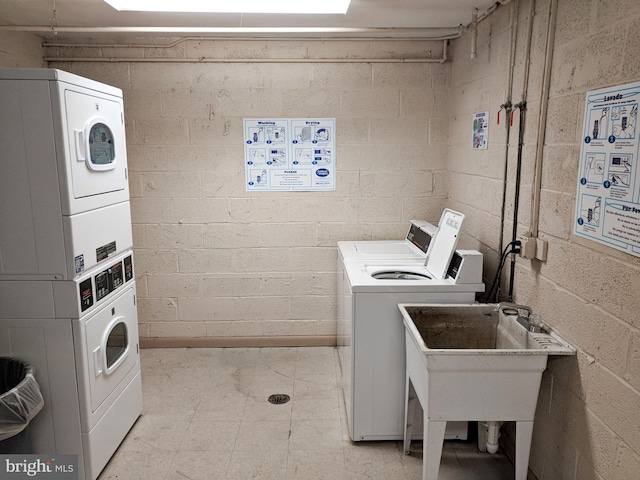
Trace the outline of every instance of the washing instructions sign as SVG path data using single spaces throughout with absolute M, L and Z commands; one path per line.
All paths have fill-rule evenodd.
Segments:
M 587 92 L 576 200 L 575 234 L 604 244 L 640 257 L 640 166 L 639 162 L 640 146 L 637 127 L 638 109 L 640 102 L 640 82 Z
M 246 191 L 335 191 L 336 164 L 335 157 L 335 118 L 310 119 L 244 119 Z

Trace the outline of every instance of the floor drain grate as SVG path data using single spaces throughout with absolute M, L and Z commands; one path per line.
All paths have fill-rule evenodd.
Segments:
M 290 400 L 290 396 L 285 394 L 273 394 L 268 397 L 268 401 L 272 404 L 276 404 L 277 405 L 286 403 Z

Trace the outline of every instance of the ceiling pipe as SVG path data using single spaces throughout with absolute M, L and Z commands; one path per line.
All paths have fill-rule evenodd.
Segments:
M 445 63 L 448 59 L 448 39 L 443 40 L 443 48 L 441 58 L 241 58 L 208 58 L 204 57 L 192 58 L 158 58 L 106 57 L 88 58 L 76 57 L 43 57 L 46 62 L 96 62 L 119 63 L 131 62 L 150 63 Z M 60 47 L 69 47 L 69 45 L 61 44 Z M 110 45 L 117 48 L 120 45 Z M 183 39 L 175 43 L 180 43 Z
M 81 62 L 126 63 L 444 63 L 447 58 L 399 58 L 395 59 L 387 58 L 281 58 L 182 58 L 177 59 L 153 58 L 111 57 L 98 58 L 64 57 L 43 57 L 46 62 Z
M 470 58 L 475 60 L 477 49 L 477 36 L 478 14 L 478 9 L 474 8 L 472 12 L 471 35 L 471 51 Z

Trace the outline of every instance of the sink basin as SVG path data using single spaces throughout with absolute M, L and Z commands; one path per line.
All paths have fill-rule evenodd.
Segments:
M 405 424 L 405 452 L 409 453 L 415 398 L 419 401 L 424 413 L 423 480 L 436 480 L 438 472 L 446 421 L 478 420 L 516 421 L 516 480 L 526 480 L 533 422 L 542 374 L 546 367 L 548 355 L 574 355 L 576 350 L 555 334 L 539 327 L 531 331 L 526 327 L 517 309 L 500 309 L 494 304 L 407 305 L 400 304 L 405 330 L 406 359 Z
M 405 327 L 418 342 L 423 353 L 431 355 L 479 355 L 483 356 L 522 355 L 575 355 L 575 350 L 558 336 L 547 331 L 532 332 L 523 325 L 518 314 L 504 314 L 513 308 L 498 311 L 497 304 L 471 304 L 467 305 L 401 305 Z

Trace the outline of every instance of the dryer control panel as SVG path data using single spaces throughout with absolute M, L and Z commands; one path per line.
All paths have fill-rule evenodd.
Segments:
M 123 259 L 112 264 L 107 268 L 87 278 L 79 283 L 79 290 L 81 311 L 84 312 L 103 299 L 112 293 L 118 288 L 133 279 L 133 266 L 132 255 L 130 254 Z

